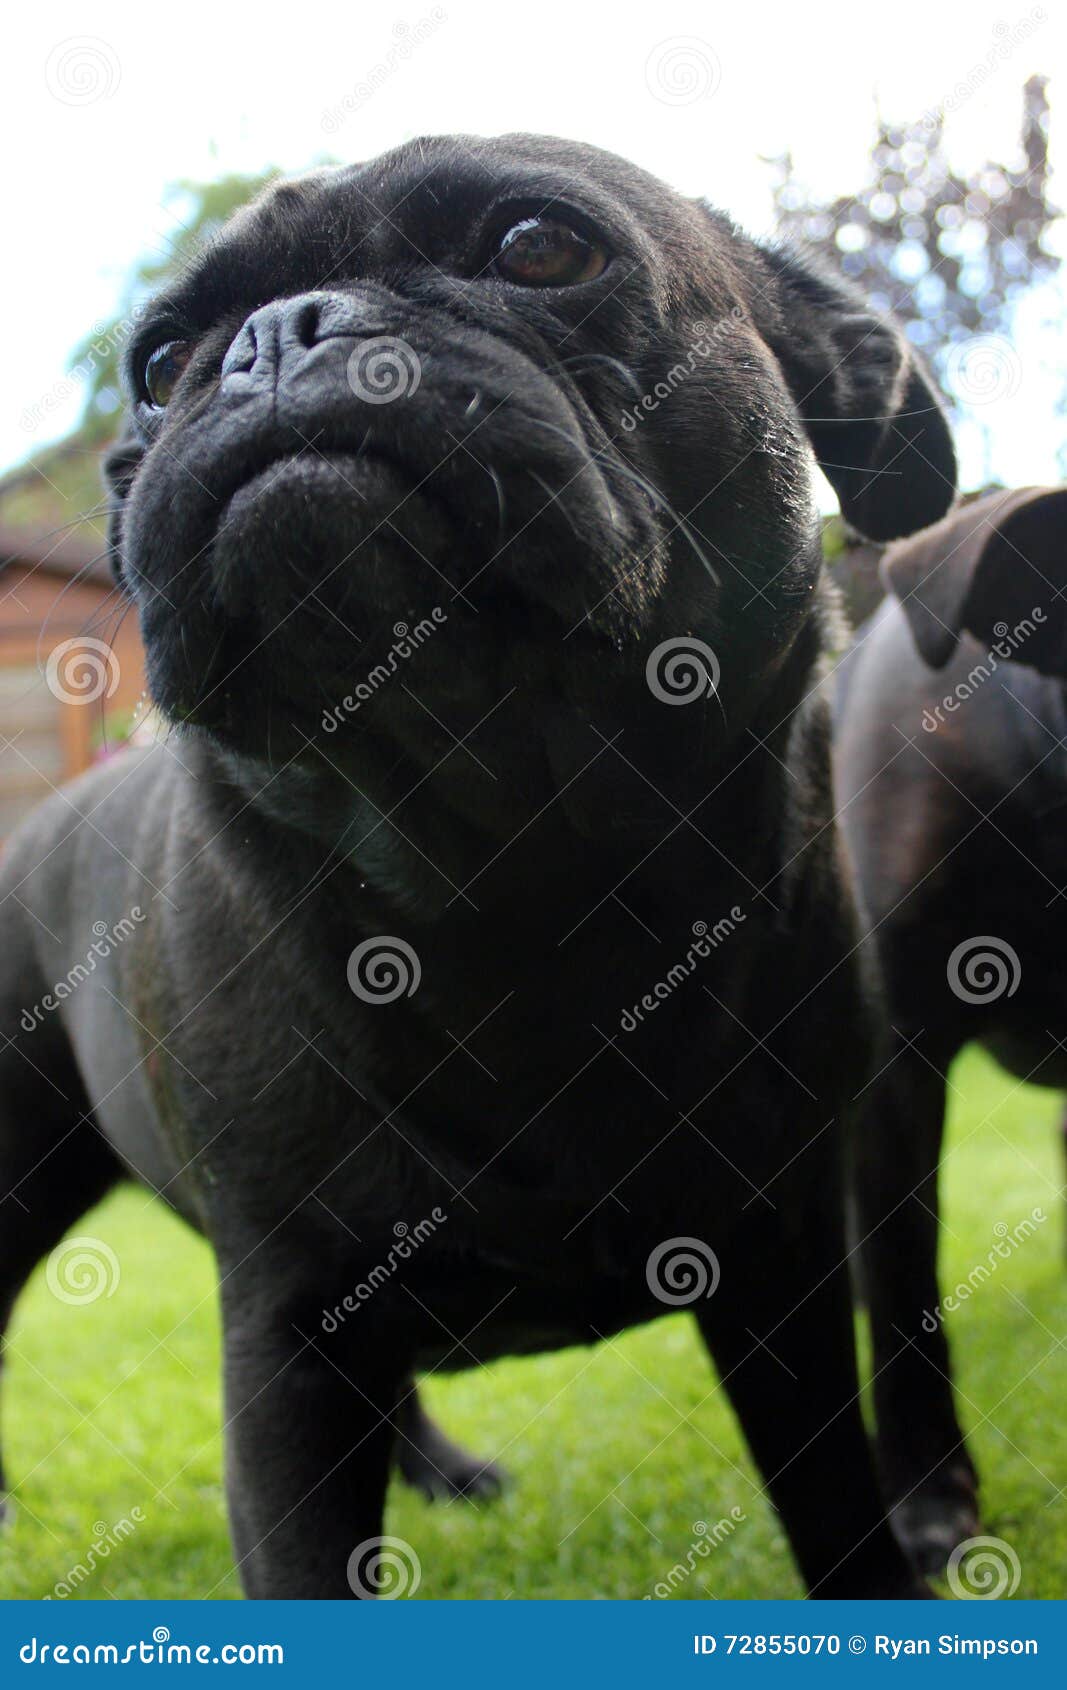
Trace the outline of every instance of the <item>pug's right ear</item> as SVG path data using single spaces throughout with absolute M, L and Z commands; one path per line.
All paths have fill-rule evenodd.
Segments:
M 1049 674 L 1067 675 L 1067 598 L 1059 596 L 1067 586 L 1067 489 L 1026 488 L 982 497 L 958 508 L 949 517 L 917 536 L 890 546 L 882 559 L 881 572 L 886 587 L 900 600 L 920 655 L 931 668 L 941 669 L 954 653 L 961 633 L 968 632 L 988 647 L 1013 634 L 1012 658 Z
M 125 500 L 146 451 L 131 423 L 127 422 L 123 430 L 103 458 L 103 473 L 108 499 L 108 537 L 110 565 L 117 584 L 124 585 L 121 557 L 122 529 Z

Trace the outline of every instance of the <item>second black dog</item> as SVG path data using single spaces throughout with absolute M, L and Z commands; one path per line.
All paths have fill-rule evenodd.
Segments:
M 856 865 L 865 924 L 880 955 L 893 1034 L 880 1076 L 865 1092 L 867 1123 L 860 1137 L 862 1227 L 875 1346 L 875 1389 L 882 1463 L 898 1531 L 924 1567 L 939 1570 L 955 1545 L 978 1532 L 977 1479 L 954 1408 L 937 1273 L 938 1175 L 949 1064 L 965 1043 L 978 1038 L 1019 1079 L 1067 1088 L 1063 875 L 1067 820 L 1067 712 L 1064 689 L 1067 666 L 1067 490 L 1029 489 L 971 501 L 922 536 L 890 548 L 882 567 L 893 595 L 860 632 L 845 667 L 835 751 L 842 822 Z M 1040 1223 L 1024 1213 L 1006 1221 L 1008 1253 Z

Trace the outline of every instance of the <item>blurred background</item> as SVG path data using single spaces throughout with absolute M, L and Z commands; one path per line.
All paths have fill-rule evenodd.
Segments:
M 1067 466 L 1067 223 L 1063 163 L 1067 141 L 1067 13 L 1017 0 L 947 8 L 901 0 L 889 9 L 821 2 L 795 9 L 674 3 L 632 6 L 545 0 L 527 8 L 481 0 L 234 9 L 188 0 L 179 8 L 62 4 L 8 11 L 0 78 L 6 241 L 0 459 L 0 837 L 61 778 L 150 728 L 136 625 L 114 594 L 104 552 L 99 460 L 120 419 L 118 363 L 142 302 L 182 257 L 275 173 L 366 158 L 424 132 L 528 130 L 566 134 L 627 155 L 688 194 L 706 197 L 758 236 L 778 231 L 814 245 L 902 321 L 939 376 L 953 409 L 965 489 L 1063 479 Z M 782 1595 L 795 1584 L 783 1543 L 686 1321 L 681 1317 L 593 1352 L 503 1364 L 492 1392 L 478 1376 L 430 1387 L 451 1428 L 502 1457 L 521 1481 L 489 1522 L 449 1508 L 423 1522 L 410 1495 L 390 1504 L 399 1528 L 425 1542 L 441 1572 L 429 1595 L 657 1594 L 663 1567 L 705 1533 L 709 1496 L 738 1539 L 679 1594 Z M 123 1193 L 89 1227 L 111 1241 L 124 1271 L 72 1343 L 64 1309 L 38 1283 L 12 1336 L 11 1468 L 20 1476 L 21 1535 L 0 1552 L 2 1594 L 59 1594 L 72 1545 L 106 1540 L 143 1505 L 136 1550 L 89 1578 L 84 1595 L 235 1594 L 221 1508 L 213 1363 L 215 1279 L 206 1251 L 142 1193 Z M 993 1476 L 987 1507 L 1024 1550 L 1028 1595 L 1062 1595 L 1062 1563 L 1049 1527 L 1058 1481 L 1021 1450 L 1062 1448 L 1062 1396 L 1040 1327 L 1062 1304 L 1060 1209 L 1056 1224 L 1002 1270 L 1004 1289 L 954 1329 L 977 1453 Z M 1014 1216 L 1061 1183 L 1052 1097 L 1013 1085 L 973 1052 L 956 1074 L 948 1208 L 950 1273 L 980 1257 L 993 1219 L 989 1191 Z M 872 602 L 877 554 L 844 531 L 825 487 L 826 550 L 858 617 Z M 1011 1377 L 1034 1378 L 1020 1395 L 1004 1391 L 1003 1357 L 1012 1355 Z

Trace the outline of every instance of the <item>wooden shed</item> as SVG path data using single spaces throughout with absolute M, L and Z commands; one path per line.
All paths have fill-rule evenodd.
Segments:
M 0 528 L 0 838 L 8 834 L 20 819 L 53 788 L 125 739 L 144 690 L 144 659 L 135 613 L 116 592 L 109 568 L 91 534 L 55 536 Z

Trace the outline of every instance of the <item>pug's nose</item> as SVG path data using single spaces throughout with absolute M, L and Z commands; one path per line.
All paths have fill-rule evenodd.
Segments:
M 324 388 L 344 381 L 348 361 L 359 342 L 388 333 L 381 309 L 370 298 L 323 291 L 276 301 L 258 309 L 248 318 L 229 347 L 222 364 L 220 391 L 225 403 L 239 407 L 269 400 L 279 422 L 298 422 L 322 403 Z

